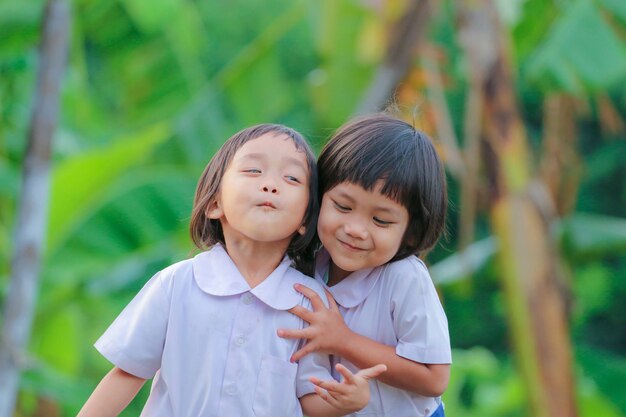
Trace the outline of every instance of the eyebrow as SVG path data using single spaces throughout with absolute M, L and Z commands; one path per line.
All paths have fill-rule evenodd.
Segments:
M 286 165 L 295 165 L 302 169 L 306 172 L 308 172 L 308 167 L 304 164 L 298 159 L 293 157 L 286 157 L 282 159 L 288 164 Z M 260 153 L 252 153 L 244 155 L 240 159 L 250 159 L 264 161 L 267 159 L 267 155 Z

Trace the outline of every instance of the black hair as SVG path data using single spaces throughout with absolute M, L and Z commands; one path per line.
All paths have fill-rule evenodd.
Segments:
M 399 260 L 411 255 L 418 255 L 434 246 L 444 230 L 447 205 L 447 197 L 445 171 L 432 142 L 428 136 L 404 121 L 385 114 L 374 114 L 352 120 L 338 129 L 322 150 L 317 162 L 320 178 L 320 200 L 322 195 L 340 183 L 346 182 L 358 185 L 371 192 L 380 181 L 382 194 L 404 206 L 409 213 L 409 222 L 399 249 L 391 261 Z

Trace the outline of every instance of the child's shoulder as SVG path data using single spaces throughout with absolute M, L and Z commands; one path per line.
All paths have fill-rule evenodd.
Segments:
M 312 277 L 308 276 L 293 268 L 289 268 L 287 276 L 289 277 L 291 287 L 292 285 L 299 284 L 305 286 L 309 288 L 314 291 L 321 297 L 325 304 L 327 304 L 327 298 L 322 284 Z
M 164 268 L 155 274 L 155 278 L 158 278 L 161 282 L 166 283 L 171 283 L 174 279 L 178 279 L 185 276 L 192 277 L 192 270 L 193 258 L 179 261 Z
M 299 271 L 293 268 L 291 268 L 288 270 L 290 279 L 293 281 L 293 284 L 299 284 L 304 285 L 316 291 L 317 293 L 324 294 L 324 290 L 322 285 L 317 280 L 310 276 L 306 275 Z
M 408 256 L 410 257 L 388 263 L 382 267 L 383 269 L 382 273 L 384 277 L 384 281 L 390 285 L 413 285 L 417 284 L 421 286 L 425 283 L 432 283 L 432 280 L 426 266 L 422 260 L 415 256 Z
M 185 259 L 177 262 L 166 267 L 161 271 L 163 274 L 167 274 L 171 275 L 175 274 L 179 272 L 185 272 L 192 267 L 192 264 L 195 258 L 188 258 L 190 259 Z
M 424 274 L 429 275 L 428 270 L 424 262 L 416 256 L 412 255 L 403 259 L 387 263 L 383 267 L 386 273 L 391 274 L 404 274 L 408 273 L 415 274 Z

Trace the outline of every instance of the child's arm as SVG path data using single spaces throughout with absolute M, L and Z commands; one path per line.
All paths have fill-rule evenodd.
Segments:
M 106 417 L 119 415 L 126 407 L 136 395 L 146 380 L 128 373 L 115 366 L 101 381 L 80 411 L 77 417 Z
M 386 384 L 422 395 L 432 397 L 440 396 L 445 390 L 448 384 L 450 368 L 449 364 L 423 364 L 398 356 L 394 347 L 382 344 L 352 331 L 345 323 L 331 294 L 326 290 L 330 308 L 326 308 L 321 299 L 315 292 L 304 286 L 299 285 L 295 288 L 311 300 L 313 311 L 299 306 L 292 308 L 291 312 L 309 323 L 309 327 L 299 330 L 279 330 L 278 335 L 285 338 L 303 338 L 308 339 L 306 345 L 295 353 L 291 358 L 293 362 L 312 352 L 318 351 L 341 356 L 360 368 L 367 368 L 381 363 L 387 365 L 387 371 L 376 379 Z
M 302 397 L 300 401 L 304 414 L 310 417 L 337 417 L 349 414 L 360 410 L 366 406 L 369 401 L 370 395 L 368 380 L 376 377 L 387 369 L 384 365 L 377 365 L 367 369 L 363 369 L 354 374 L 341 364 L 337 364 L 336 369 L 343 377 L 341 382 L 333 381 L 322 381 L 316 378 L 311 378 L 311 382 L 315 385 L 315 394 L 309 394 Z

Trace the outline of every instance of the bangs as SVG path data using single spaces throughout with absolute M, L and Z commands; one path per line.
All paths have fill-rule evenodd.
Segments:
M 334 150 L 336 157 L 319 161 L 320 191 L 322 193 L 343 182 L 348 182 L 360 186 L 366 190 L 371 191 L 379 184 L 381 184 L 381 194 L 406 207 L 410 207 L 411 196 L 417 195 L 415 175 L 417 170 L 415 156 L 414 141 L 398 140 L 381 135 L 369 137 L 366 146 L 357 140 L 345 142 L 344 146 L 339 146 Z M 401 132 L 398 136 L 406 134 Z

